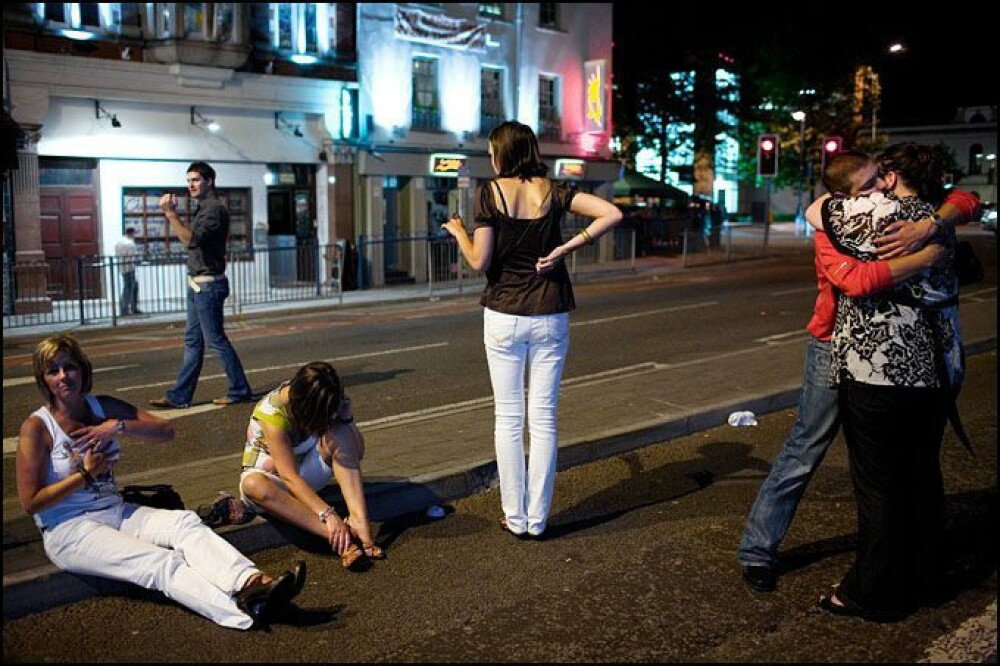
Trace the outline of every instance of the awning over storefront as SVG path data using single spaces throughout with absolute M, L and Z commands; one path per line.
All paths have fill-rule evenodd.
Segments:
M 680 189 L 647 177 L 633 170 L 625 169 L 622 178 L 615 182 L 613 186 L 613 195 L 615 199 L 656 198 L 663 200 L 680 201 L 685 201 L 690 197 L 687 193 Z

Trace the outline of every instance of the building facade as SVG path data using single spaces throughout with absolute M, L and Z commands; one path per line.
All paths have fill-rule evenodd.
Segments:
M 232 221 L 230 244 L 235 260 L 258 261 L 264 248 L 324 247 L 338 240 L 381 239 L 371 258 L 374 285 L 399 272 L 418 278 L 425 261 L 403 245 L 385 241 L 432 233 L 445 209 L 466 212 L 476 179 L 491 177 L 484 136 L 500 121 L 514 117 L 537 129 L 555 175 L 579 180 L 582 188 L 608 193 L 619 171 L 607 147 L 610 134 L 611 4 L 415 3 L 8 3 L 4 9 L 4 110 L 16 125 L 16 152 L 4 174 L 4 264 L 36 264 L 37 272 L 18 272 L 18 284 L 5 285 L 5 307 L 41 311 L 73 292 L 73 277 L 50 269 L 65 258 L 108 254 L 126 226 L 137 227 L 137 242 L 146 260 L 175 263 L 181 277 L 183 249 L 154 203 L 164 191 L 185 195 L 186 165 L 200 159 L 215 166 L 219 193 L 229 205 Z M 284 279 L 309 281 L 328 272 L 326 255 L 315 263 L 292 267 Z
M 976 107 L 962 107 L 957 109 L 954 122 L 943 125 L 892 127 L 881 128 L 880 132 L 886 136 L 886 146 L 910 140 L 922 144 L 944 146 L 952 155 L 961 174 L 955 185 L 967 191 L 975 192 L 983 203 L 997 203 L 997 106 L 981 106 Z

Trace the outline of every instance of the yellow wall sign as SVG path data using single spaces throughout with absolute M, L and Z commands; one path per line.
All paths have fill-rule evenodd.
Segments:
M 572 180 L 581 179 L 585 176 L 586 163 L 584 160 L 574 159 L 558 159 L 555 163 L 555 177 L 561 179 L 567 179 Z
M 465 175 L 466 168 L 467 156 L 459 154 L 450 154 L 436 153 L 431 155 L 429 171 L 430 175 L 440 177 L 453 177 L 457 178 L 460 175 Z
M 607 129 L 606 98 L 606 64 L 604 59 L 584 62 L 585 98 L 585 132 L 602 132 Z

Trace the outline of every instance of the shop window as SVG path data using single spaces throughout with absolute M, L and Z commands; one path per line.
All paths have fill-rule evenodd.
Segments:
M 187 253 L 185 245 L 172 231 L 159 205 L 160 197 L 166 193 L 176 194 L 178 204 L 178 214 L 185 223 L 190 224 L 194 202 L 188 196 L 186 188 L 123 188 L 122 205 L 122 232 L 130 226 L 136 229 L 135 242 L 145 258 L 160 260 L 170 263 L 180 263 L 186 260 Z M 216 194 L 227 208 L 230 218 L 229 251 L 239 253 L 252 248 L 251 231 L 250 190 L 241 188 L 216 188 Z

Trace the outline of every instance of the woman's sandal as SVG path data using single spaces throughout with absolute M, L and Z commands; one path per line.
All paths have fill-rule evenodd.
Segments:
M 352 543 L 346 551 L 341 556 L 342 564 L 344 568 L 356 570 L 360 569 L 371 560 L 383 560 L 387 558 L 384 549 L 379 546 L 374 544 L 367 546 L 360 546 L 356 543 Z
M 365 559 L 363 550 L 355 544 L 351 543 L 347 550 L 344 551 L 341 557 L 343 567 L 349 569 L 357 568 L 364 563 Z
M 823 594 L 819 599 L 818 604 L 819 607 L 832 615 L 846 617 L 859 617 L 864 618 L 864 613 L 858 608 L 847 604 L 837 597 L 835 593 Z

